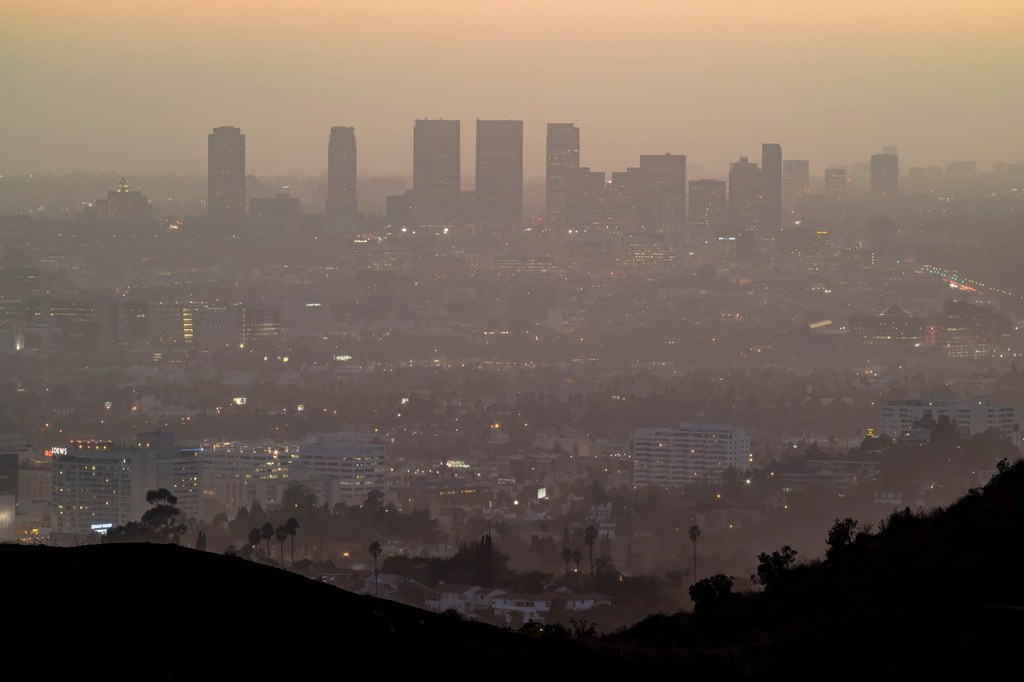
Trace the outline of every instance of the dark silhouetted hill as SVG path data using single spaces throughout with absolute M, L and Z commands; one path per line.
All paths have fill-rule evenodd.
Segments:
M 762 592 L 736 596 L 715 607 L 670 615 L 653 615 L 629 628 L 592 640 L 521 633 L 345 591 L 296 573 L 229 556 L 172 545 L 116 544 L 70 547 L 0 545 L 0 572 L 8 595 L 3 639 L 9 665 L 24 663 L 41 680 L 255 680 L 412 674 L 449 679 L 525 678 L 636 679 L 643 675 L 680 674 L 696 680 L 810 679 L 847 680 L 986 679 L 1013 662 L 1024 630 L 1024 469 L 1020 461 L 951 506 L 921 516 L 901 511 L 830 558 L 795 567 Z

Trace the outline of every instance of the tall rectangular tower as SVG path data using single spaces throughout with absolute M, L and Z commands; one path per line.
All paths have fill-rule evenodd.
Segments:
M 728 182 L 728 199 L 730 228 L 738 232 L 746 232 L 762 228 L 761 218 L 765 214 L 762 209 L 764 185 L 762 178 L 762 171 L 756 163 L 750 163 L 747 157 L 740 157 L 738 161 L 731 163 Z
M 758 222 L 760 230 L 767 231 L 777 230 L 781 227 L 782 205 L 783 173 L 782 150 L 780 144 L 766 143 L 762 145 L 762 156 L 761 171 L 763 187 L 762 193 L 761 214 Z
M 327 191 L 325 214 L 331 223 L 343 229 L 350 230 L 354 229 L 358 215 L 357 188 L 357 151 L 354 127 L 336 126 L 331 128 L 328 148 Z
M 641 219 L 645 231 L 676 237 L 681 237 L 686 224 L 686 155 L 670 154 L 666 153 L 661 155 L 640 155 L 640 164 L 641 184 L 639 200 Z
M 571 123 L 548 123 L 546 141 L 546 219 L 549 229 L 563 229 L 567 223 L 567 206 L 570 202 L 568 196 L 569 186 L 580 167 L 580 132 L 578 127 Z
M 522 221 L 523 203 L 523 122 L 519 120 L 477 120 L 475 185 L 478 233 L 490 236 L 507 236 L 520 227 Z
M 809 190 L 809 160 L 784 160 L 783 165 L 783 202 L 785 207 L 791 207 L 804 200 Z
M 208 188 L 207 211 L 209 217 L 219 219 L 236 219 L 245 217 L 245 136 L 238 127 L 223 126 L 215 128 L 208 136 Z
M 689 208 L 688 225 L 700 238 L 709 238 L 721 236 L 725 227 L 728 213 L 727 200 L 727 186 L 725 181 L 710 179 L 690 181 L 688 202 Z
M 898 167 L 898 155 L 889 153 L 871 155 L 870 164 L 870 190 L 872 195 L 878 197 L 894 197 L 898 191 L 899 172 Z
M 442 234 L 446 230 L 455 228 L 458 222 L 461 185 L 460 166 L 460 121 L 439 119 L 416 119 L 414 130 L 413 191 L 413 222 L 418 229 L 429 234 Z

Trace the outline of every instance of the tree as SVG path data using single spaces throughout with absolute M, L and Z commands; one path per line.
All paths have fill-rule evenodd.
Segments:
M 570 570 L 569 564 L 572 559 L 572 551 L 568 547 L 564 547 L 560 552 L 560 556 L 561 560 L 565 563 L 565 574 L 568 575 Z
M 594 568 L 593 547 L 598 536 L 598 532 L 594 526 L 588 526 L 585 530 L 583 535 L 585 544 L 587 545 L 589 554 L 590 572 L 592 579 L 594 575 Z
M 249 531 L 248 538 L 248 544 L 253 551 L 257 551 L 257 557 L 258 555 L 257 549 L 262 541 L 262 533 L 260 528 L 254 528 Z
M 153 506 L 142 514 L 141 521 L 135 521 L 109 529 L 103 539 L 103 543 L 128 542 L 178 543 L 181 537 L 188 529 L 186 524 L 177 522 L 182 512 L 176 507 L 177 499 L 168 489 L 147 490 L 146 499 Z
M 766 589 L 778 582 L 795 561 L 796 556 L 798 552 L 786 544 L 780 550 L 770 553 L 759 553 L 758 558 L 759 562 L 756 575 L 751 576 L 753 583 L 762 585 Z
M 284 525 L 280 525 L 275 530 L 275 537 L 279 543 L 280 549 L 279 553 L 281 564 L 283 567 L 285 563 L 284 556 L 284 549 L 285 543 L 288 537 L 288 532 Z
M 382 547 L 378 541 L 374 540 L 370 544 L 368 549 L 374 560 L 374 571 L 375 595 L 378 595 L 378 558 L 382 551 Z
M 855 531 L 859 523 L 852 518 L 848 517 L 844 519 L 836 519 L 833 525 L 828 532 L 826 556 L 829 559 L 833 559 L 846 547 L 852 544 Z
M 285 528 L 291 539 L 291 562 L 293 565 L 295 561 L 294 556 L 294 542 L 295 536 L 299 527 L 299 522 L 293 517 L 289 517 L 285 523 Z
M 689 538 L 693 545 L 693 571 L 694 581 L 697 581 L 697 556 L 696 543 L 702 532 L 698 525 L 695 524 L 690 526 L 688 533 Z
M 583 558 L 582 552 L 578 549 L 572 551 L 572 559 L 576 565 L 576 572 L 578 573 L 580 569 L 580 564 Z
M 705 611 L 726 601 L 732 594 L 733 578 L 722 574 L 716 574 L 707 578 L 697 581 L 689 587 L 689 594 L 694 603 L 695 611 Z
M 202 551 L 205 551 L 207 546 L 207 541 L 205 531 L 199 530 L 195 543 L 195 548 Z
M 262 539 L 266 541 L 266 556 L 269 561 L 271 554 L 271 547 L 270 542 L 274 536 L 274 527 L 269 521 L 263 524 L 260 530 Z

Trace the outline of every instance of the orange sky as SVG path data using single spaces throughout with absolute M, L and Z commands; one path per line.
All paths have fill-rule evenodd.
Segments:
M 722 173 L 740 154 L 759 159 L 761 142 L 780 142 L 786 158 L 808 158 L 817 174 L 828 164 L 863 160 L 885 145 L 899 145 L 902 167 L 975 159 L 984 171 L 996 161 L 1024 162 L 1024 1 L 862 0 L 605 1 L 557 0 L 312 0 L 272 3 L 233 0 L 113 2 L 106 0 L 0 0 L 0 174 L 82 171 L 204 173 L 206 133 L 216 125 L 239 125 L 247 135 L 248 171 L 262 175 L 323 172 L 330 125 L 355 125 L 362 173 L 410 173 L 413 120 L 419 117 L 462 119 L 465 172 L 471 175 L 475 118 L 517 118 L 525 121 L 527 175 L 542 178 L 544 123 L 575 120 L 581 129 L 582 163 L 609 172 L 635 164 L 640 153 L 682 152 L 709 174 Z

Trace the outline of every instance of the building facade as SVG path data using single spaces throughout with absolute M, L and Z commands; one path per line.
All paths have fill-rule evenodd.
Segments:
M 632 438 L 634 473 L 634 487 L 656 487 L 673 488 L 719 480 L 729 467 L 746 471 L 752 464 L 749 435 L 746 431 L 729 424 L 713 423 L 683 422 L 676 428 L 648 428 L 634 430 Z

